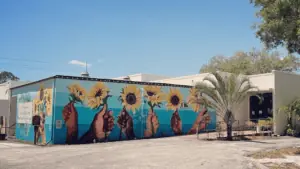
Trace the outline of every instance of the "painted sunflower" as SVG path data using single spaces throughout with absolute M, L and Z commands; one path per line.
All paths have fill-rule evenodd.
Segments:
M 94 109 L 99 107 L 100 106 L 104 104 L 104 100 L 108 95 L 109 90 L 103 82 L 97 82 L 91 89 L 88 95 L 88 106 Z
M 128 110 L 132 110 L 132 112 L 134 112 L 140 107 L 141 103 L 141 96 L 140 89 L 135 85 L 126 85 L 122 90 L 120 98 L 122 102 L 122 105 Z
M 46 112 L 48 116 L 52 114 L 52 89 L 45 89 L 44 96 L 45 103 L 46 107 Z
M 174 111 L 180 108 L 180 107 L 183 102 L 183 98 L 182 94 L 181 94 L 179 89 L 175 88 L 170 88 L 170 91 L 168 95 L 167 96 L 167 100 L 166 98 L 167 102 L 167 109 L 171 110 L 175 110 Z
M 200 110 L 200 106 L 201 106 L 198 102 L 198 94 L 196 89 L 195 88 L 191 88 L 189 91 L 189 95 L 187 101 L 188 99 L 188 104 L 190 104 L 194 112 L 199 112 Z
M 33 99 L 33 113 L 34 115 L 38 115 L 39 113 L 39 105 L 42 104 L 42 101 L 38 99 Z
M 77 102 L 81 102 L 81 103 L 85 100 L 86 94 L 86 93 L 85 89 L 78 84 L 73 84 L 71 85 L 70 85 L 67 87 L 70 93 L 70 101 Z
M 41 87 L 40 88 L 38 92 L 38 96 L 39 100 L 43 100 L 44 98 L 44 96 L 45 88 L 43 84 L 39 86 Z
M 161 91 L 161 86 L 149 86 L 149 85 L 144 87 L 145 92 L 144 95 L 150 103 L 152 106 L 159 105 L 164 99 L 164 95 Z
M 201 97 L 198 97 L 198 93 L 199 94 L 195 88 L 191 88 L 189 91 L 189 95 L 187 101 L 188 99 L 188 104 L 190 104 L 194 112 L 199 112 L 201 107 L 202 106 L 206 107 L 209 103 L 208 99 L 207 101 L 201 94 Z

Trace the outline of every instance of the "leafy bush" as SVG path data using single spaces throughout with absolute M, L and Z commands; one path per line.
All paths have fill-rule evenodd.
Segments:
M 286 131 L 286 134 L 290 136 L 294 136 L 295 130 L 294 130 L 290 128 L 289 127 Z
M 293 136 L 299 136 L 299 132 L 295 130 L 295 128 L 293 122 L 293 116 L 295 115 L 297 119 L 298 120 L 299 120 L 300 114 L 300 98 L 297 98 L 289 104 L 281 108 L 280 111 L 286 114 L 287 122 L 286 128 L 285 131 L 286 135 Z

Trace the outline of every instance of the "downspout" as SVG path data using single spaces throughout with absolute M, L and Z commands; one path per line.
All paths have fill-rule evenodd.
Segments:
M 53 84 L 52 97 L 53 95 L 52 100 L 52 142 L 53 140 L 52 144 L 54 144 L 54 142 L 55 138 L 54 140 L 55 134 L 54 136 L 55 132 L 55 123 L 56 125 L 55 118 L 56 120 L 55 115 L 55 109 L 56 105 L 55 107 L 56 101 L 55 103 L 56 99 L 56 78 L 54 78 Z
M 277 113 L 280 113 L 277 111 L 279 111 L 276 106 L 276 71 L 274 70 L 272 70 L 273 78 L 274 78 L 273 81 L 274 84 L 272 92 L 272 98 L 273 114 L 273 134 L 279 134 L 276 131 L 276 120 L 277 122 L 276 117 Z
M 275 95 L 276 97 L 275 86 L 275 82 L 274 85 L 274 89 L 272 91 L 272 104 L 273 108 L 272 112 L 273 118 L 273 123 L 272 127 L 273 125 L 272 131 L 273 129 L 273 134 L 278 134 L 276 131 L 276 114 L 280 112 L 277 111 L 279 111 L 276 106 L 276 99 Z
M 8 123 L 6 124 L 9 124 L 5 127 L 10 127 L 11 123 L 10 125 L 11 111 L 11 103 L 12 93 L 10 87 L 11 89 L 11 84 L 10 86 L 11 82 L 9 85 L 8 93 L 8 97 L 9 107 L 8 109 L 9 113 L 7 121 Z M 9 138 L 10 135 L 10 128 L 5 128 L 5 132 Z M 16 116 L 15 119 L 17 116 L 16 114 Z M 9 130 L 6 130 L 7 129 Z
M 144 113 L 144 88 L 143 87 L 139 89 L 141 89 L 142 100 L 141 111 L 141 121 L 140 119 L 141 123 L 141 138 L 144 138 L 144 124 L 146 123 Z

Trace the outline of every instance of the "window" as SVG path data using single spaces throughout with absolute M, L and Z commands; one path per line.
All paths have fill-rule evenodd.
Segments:
M 264 93 L 260 95 L 262 98 L 261 102 L 258 97 L 254 96 L 251 96 L 249 101 L 250 103 L 250 108 L 249 115 L 250 113 L 250 118 L 252 121 L 256 121 L 260 119 L 265 119 L 274 117 L 273 116 L 273 108 L 272 93 Z

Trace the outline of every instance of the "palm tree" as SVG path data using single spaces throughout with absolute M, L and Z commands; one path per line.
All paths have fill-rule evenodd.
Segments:
M 227 128 L 227 139 L 232 141 L 232 126 L 235 119 L 235 114 L 234 110 L 238 108 L 243 100 L 247 97 L 247 93 L 254 90 L 257 90 L 257 87 L 253 86 L 250 81 L 248 77 L 244 75 L 231 74 L 223 72 L 223 73 L 217 71 L 212 73 L 203 79 L 203 81 L 196 83 L 195 87 L 198 93 L 201 93 L 203 98 L 208 106 L 216 110 L 216 114 L 223 119 L 226 124 Z

